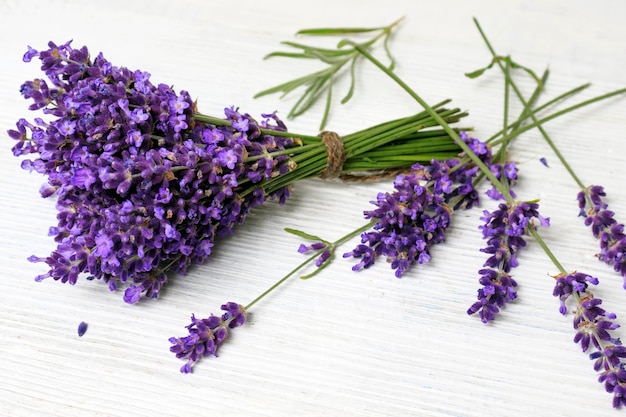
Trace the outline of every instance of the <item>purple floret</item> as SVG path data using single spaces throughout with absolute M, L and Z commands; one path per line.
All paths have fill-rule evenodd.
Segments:
M 203 357 L 212 355 L 217 357 L 217 350 L 227 337 L 229 329 L 233 329 L 244 324 L 246 320 L 246 313 L 244 307 L 234 302 L 228 302 L 220 307 L 225 312 L 220 316 L 216 316 L 212 315 L 204 319 L 197 319 L 193 314 L 191 317 L 191 323 L 186 327 L 189 333 L 187 336 L 177 338 L 173 337 L 169 339 L 171 344 L 170 351 L 176 354 L 177 358 L 188 360 L 179 370 L 183 373 L 191 373 L 193 365 Z

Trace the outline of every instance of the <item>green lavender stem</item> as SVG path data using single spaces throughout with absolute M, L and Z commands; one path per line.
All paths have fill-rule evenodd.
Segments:
M 347 241 L 367 230 L 371 228 L 376 223 L 372 221 L 344 235 L 334 242 L 328 244 L 328 246 L 316 252 L 295 268 L 276 282 L 266 290 L 245 306 L 245 310 L 248 310 L 258 302 L 277 288 L 303 268 L 313 262 L 325 251 L 329 250 L 333 252 L 340 246 Z
M 533 107 L 549 76 L 549 72 L 547 69 L 543 75 L 534 92 L 518 119 L 509 129 L 512 133 L 516 131 L 521 127 L 522 122 L 528 118 L 529 109 Z M 540 112 L 560 101 L 564 100 L 582 91 L 590 86 L 590 83 L 587 83 L 570 90 L 558 96 L 539 106 L 534 109 L 535 114 L 536 113 Z M 500 141 L 496 141 L 497 138 L 506 134 L 505 130 L 500 130 L 487 139 L 486 142 L 494 145 L 500 143 Z M 511 138 L 511 134 L 506 137 Z
M 529 108 L 529 115 L 534 123 L 533 127 L 537 127 L 540 132 L 559 160 L 580 188 L 584 190 L 586 186 L 580 179 L 542 126 L 546 119 L 538 120 L 533 110 Z M 487 47 L 501 70 L 504 74 L 507 83 L 510 84 L 522 104 L 526 107 L 527 104 L 519 89 L 510 76 L 509 72 L 505 69 L 500 61 L 496 59 L 498 56 L 476 18 L 473 19 Z M 619 94 L 626 93 L 626 89 L 621 89 L 616 91 L 582 103 L 580 103 L 585 105 L 594 103 L 602 99 L 612 97 Z
M 528 229 L 530 233 L 548 257 L 553 263 L 559 271 L 563 273 L 567 273 L 566 269 L 562 265 L 558 260 L 554 254 L 543 239 L 539 234 L 534 226 L 531 225 Z
M 495 60 L 498 66 L 504 74 L 506 84 L 511 86 L 523 106 L 528 106 L 518 87 L 512 79 L 509 72 L 497 58 L 498 56 L 485 34 L 477 19 L 473 18 L 474 22 L 487 47 Z M 584 189 L 585 186 L 575 173 L 548 135 L 542 126 L 538 121 L 532 109 L 529 109 L 529 115 L 533 122 L 537 124 L 537 128 L 545 139 L 548 144 L 553 150 L 565 168 L 580 187 Z

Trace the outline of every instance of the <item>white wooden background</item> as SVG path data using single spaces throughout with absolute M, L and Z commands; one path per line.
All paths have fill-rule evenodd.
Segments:
M 46 230 L 55 223 L 54 203 L 37 195 L 43 177 L 22 171 L 10 151 L 13 142 L 4 134 L 0 144 L 0 415 L 7 416 L 338 416 L 529 416 L 616 415 L 588 359 L 572 341 L 571 317 L 562 317 L 552 292 L 554 268 L 534 241 L 521 254 L 515 276 L 519 283 L 519 298 L 488 327 L 464 312 L 476 298 L 477 272 L 485 258 L 477 250 L 483 243 L 477 228 L 482 209 L 455 214 L 446 244 L 434 249 L 432 263 L 415 268 L 398 281 L 384 262 L 360 274 L 351 272 L 351 261 L 341 259 L 310 281 L 293 280 L 251 310 L 248 324 L 232 332 L 219 357 L 202 360 L 191 376 L 178 373 L 182 362 L 168 352 L 170 336 L 181 336 L 192 312 L 206 317 L 226 301 L 246 303 L 303 260 L 296 250 L 299 240 L 281 231 L 285 227 L 301 228 L 334 239 L 362 224 L 362 214 L 378 191 L 391 189 L 391 184 L 345 185 L 310 180 L 295 185 L 292 199 L 283 208 L 271 203 L 260 209 L 233 236 L 219 243 L 212 262 L 173 279 L 158 301 L 129 305 L 99 282 L 81 281 L 73 287 L 50 281 L 35 283 L 32 277 L 45 271 L 43 265 L 25 261 L 30 254 L 47 255 L 54 245 Z M 488 1 L 320 0 L 313 2 L 267 1 L 33 1 L 1 0 L 0 7 L 0 125 L 4 133 L 20 117 L 32 117 L 19 93 L 20 83 L 39 74 L 37 65 L 20 62 L 27 45 L 42 49 L 49 40 L 89 46 L 94 54 L 101 50 L 115 64 L 151 71 L 153 80 L 191 91 L 205 113 L 220 115 L 223 107 L 235 104 L 253 115 L 275 110 L 284 116 L 293 101 L 269 97 L 253 101 L 253 93 L 315 68 L 313 64 L 261 59 L 302 28 L 324 26 L 375 26 L 406 16 L 390 46 L 398 59 L 397 73 L 433 103 L 447 97 L 472 114 L 468 119 L 479 137 L 487 138 L 502 125 L 502 79 L 496 70 L 475 81 L 462 75 L 487 63 L 490 57 L 471 19 L 477 16 L 498 51 L 540 71 L 549 65 L 551 70 L 546 99 L 590 80 L 594 84 L 580 99 L 626 87 L 626 4 L 621 0 Z M 598 245 L 577 215 L 576 188 L 535 130 L 521 137 L 511 150 L 522 171 L 518 194 L 521 199 L 541 198 L 543 214 L 552 218 L 553 226 L 542 233 L 565 267 L 599 275 L 602 283 L 594 293 L 605 300 L 605 307 L 626 321 L 626 298 L 621 278 L 594 258 Z M 626 98 L 612 100 L 550 123 L 546 127 L 585 182 L 605 185 L 619 219 L 626 220 L 623 155 L 626 150 Z M 334 110 L 328 127 L 342 134 L 418 110 L 412 100 L 371 65 L 363 65 L 354 101 Z M 288 124 L 292 130 L 316 134 L 320 107 Z M 89 322 L 88 332 L 80 339 L 75 332 L 80 321 Z M 551 168 L 543 167 L 538 158 L 546 156 Z M 526 92 L 532 84 L 519 80 Z

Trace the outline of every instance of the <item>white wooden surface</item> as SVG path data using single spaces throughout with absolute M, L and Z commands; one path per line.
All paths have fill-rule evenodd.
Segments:
M 30 254 L 46 255 L 54 246 L 46 231 L 56 221 L 53 202 L 38 197 L 42 177 L 22 171 L 10 151 L 13 142 L 5 134 L 0 146 L 0 416 L 288 416 L 531 416 L 614 415 L 610 396 L 597 381 L 591 362 L 573 342 L 571 319 L 558 314 L 558 302 L 551 294 L 555 269 L 533 241 L 521 254 L 515 276 L 519 283 L 519 298 L 488 327 L 466 314 L 478 287 L 476 271 L 483 263 L 477 210 L 456 214 L 446 243 L 434 249 L 432 263 L 415 268 L 399 281 L 384 263 L 358 274 L 350 270 L 352 263 L 342 258 L 311 281 L 293 280 L 252 309 L 247 325 L 233 332 L 217 358 L 204 359 L 190 376 L 177 372 L 182 363 L 169 352 L 168 337 L 183 335 L 190 313 L 206 316 L 227 301 L 248 302 L 303 259 L 295 251 L 300 241 L 282 231 L 284 227 L 300 228 L 334 239 L 362 224 L 362 214 L 378 191 L 390 189 L 390 183 L 346 186 L 312 180 L 295 185 L 292 199 L 283 208 L 271 203 L 255 212 L 233 237 L 220 242 L 212 262 L 172 281 L 159 300 L 130 306 L 100 283 L 81 281 L 73 287 L 50 281 L 35 283 L 32 277 L 43 272 L 42 265 L 25 261 Z M 469 122 L 484 139 L 500 128 L 502 109 L 501 76 L 495 71 L 474 82 L 462 74 L 486 64 L 490 58 L 470 18 L 477 16 L 498 51 L 538 70 L 550 65 L 551 75 L 545 98 L 592 80 L 593 85 L 580 99 L 626 86 L 626 3 L 620 0 L 491 1 L 319 0 L 313 2 L 265 1 L 17 1 L 1 0 L 0 5 L 0 124 L 4 133 L 19 117 L 32 117 L 18 91 L 21 82 L 38 75 L 37 65 L 20 62 L 27 45 L 42 49 L 49 40 L 88 45 L 94 54 L 101 50 L 115 64 L 150 71 L 154 80 L 189 90 L 205 113 L 219 115 L 223 107 L 235 104 L 253 115 L 277 109 L 285 116 L 293 100 L 280 101 L 276 96 L 253 101 L 252 94 L 312 68 L 307 64 L 277 59 L 264 62 L 260 59 L 301 28 L 321 26 L 367 26 L 387 24 L 401 16 L 407 16 L 391 44 L 399 63 L 397 72 L 431 102 L 446 98 L 471 112 Z M 597 244 L 577 216 L 574 185 L 535 130 L 521 137 L 511 150 L 522 171 L 517 195 L 524 199 L 541 198 L 543 214 L 552 217 L 553 226 L 542 234 L 566 267 L 599 275 L 602 283 L 594 293 L 605 300 L 606 308 L 626 321 L 626 296 L 619 276 L 595 259 Z M 547 128 L 585 182 L 605 185 L 618 218 L 626 220 L 623 164 L 626 98 L 612 100 L 550 123 Z M 364 65 L 353 103 L 335 108 L 328 128 L 344 133 L 417 110 L 411 99 L 372 66 Z M 287 124 L 294 130 L 315 134 L 321 111 L 316 110 Z M 80 321 L 89 322 L 88 332 L 80 339 L 75 332 Z M 551 168 L 539 164 L 544 155 Z M 528 92 L 531 83 L 519 81 Z

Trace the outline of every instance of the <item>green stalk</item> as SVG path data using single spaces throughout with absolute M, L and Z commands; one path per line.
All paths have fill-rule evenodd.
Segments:
M 510 128 L 511 131 L 516 131 L 528 117 L 528 111 L 534 104 L 542 90 L 547 80 L 549 74 L 549 70 L 546 70 L 535 90 L 528 102 L 528 106 L 526 106 L 518 119 Z M 578 93 L 591 86 L 591 83 L 587 83 L 570 90 L 535 108 L 534 112 L 538 113 L 555 104 L 558 102 L 568 98 L 568 97 Z M 486 142 L 490 144 L 494 144 L 495 139 L 500 136 L 505 134 L 504 130 L 500 130 L 487 139 Z
M 534 227 L 527 227 L 530 233 L 540 246 L 544 252 L 557 268 L 561 273 L 568 273 L 553 253 Z
M 505 134 L 508 129 L 509 109 L 509 93 L 510 85 L 509 78 L 506 78 L 505 81 L 504 91 L 503 116 L 503 131 Z M 506 73 L 508 74 L 510 70 L 510 65 L 508 60 L 507 62 L 506 69 Z M 503 147 L 506 147 L 508 143 L 503 143 Z
M 503 141 L 496 155 L 494 155 L 493 161 L 497 163 L 501 163 L 500 176 L 501 181 L 508 194 L 510 195 L 510 184 L 505 174 L 504 176 L 504 164 L 507 158 L 507 150 L 510 140 Z M 509 125 L 508 123 L 509 115 L 509 97 L 510 83 L 505 78 L 503 112 L 503 132 L 506 132 Z M 510 69 L 510 64 L 507 59 L 506 72 L 509 73 Z
M 585 184 L 581 181 L 549 136 L 543 127 L 541 122 L 537 118 L 532 110 L 530 110 L 529 115 L 542 135 L 557 157 L 563 165 L 580 188 L 584 190 L 586 188 Z M 509 72 L 504 68 L 491 44 L 485 34 L 477 19 L 474 17 L 474 21 L 486 45 L 500 69 L 504 74 L 507 83 L 511 85 L 518 98 L 523 105 L 527 107 L 527 104 L 519 89 L 510 76 Z M 621 91 L 626 92 L 626 89 L 617 91 Z
M 500 134 L 505 135 L 507 130 L 515 130 L 523 124 L 529 116 L 529 111 L 538 99 L 549 76 L 549 71 L 546 69 L 540 80 L 523 110 L 517 120 L 508 127 L 506 122 L 504 127 L 501 131 L 489 138 L 486 142 L 489 144 L 491 140 L 499 136 Z M 499 148 L 495 159 L 503 161 L 506 157 L 506 146 L 504 146 Z M 491 143 L 495 145 L 499 143 L 508 143 L 515 138 L 511 138 L 505 141 Z M 506 93 L 508 96 L 508 87 Z M 507 60 L 507 67 L 509 64 Z
M 626 94 L 626 88 L 622 88 L 581 102 L 556 112 L 537 120 L 511 132 L 507 135 L 505 135 L 504 139 L 508 139 L 512 137 L 520 135 L 520 134 L 539 126 L 575 110 L 582 108 L 591 104 L 594 104 L 603 100 L 617 96 L 617 95 Z
M 334 242 L 330 243 L 324 248 L 317 251 L 294 269 L 280 279 L 244 307 L 246 311 L 266 296 L 277 288 L 296 273 L 315 260 L 324 252 L 328 250 L 334 252 L 337 248 L 350 239 L 358 235 L 371 228 L 375 223 L 373 220 L 343 236 Z

